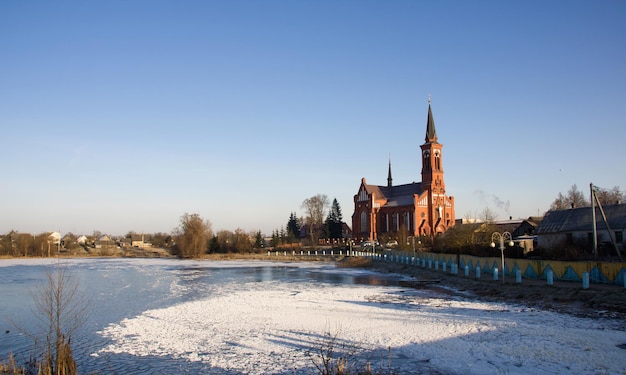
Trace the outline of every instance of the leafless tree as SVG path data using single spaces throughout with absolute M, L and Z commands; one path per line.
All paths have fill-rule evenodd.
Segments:
M 328 197 L 323 194 L 318 194 L 314 196 L 306 199 L 302 202 L 302 208 L 304 208 L 306 212 L 305 222 L 309 225 L 309 231 L 311 238 L 312 243 L 315 243 L 315 227 L 321 228 L 323 224 L 326 211 L 329 206 Z
M 578 191 L 577 185 L 574 184 L 567 193 L 565 197 L 560 191 L 557 197 L 550 206 L 550 210 L 561 210 L 578 207 L 585 207 L 590 206 L 590 202 L 586 199 L 584 194 L 579 190 Z
M 41 285 L 31 291 L 35 304 L 35 315 L 37 319 L 37 331 L 29 333 L 37 340 L 45 335 L 46 338 L 40 361 L 39 373 L 46 374 L 59 374 L 68 375 L 77 374 L 77 367 L 70 346 L 72 336 L 85 322 L 88 316 L 90 303 L 85 294 L 80 290 L 78 281 L 72 277 L 64 266 L 59 264 L 46 272 L 46 278 Z
M 622 203 L 624 202 L 625 194 L 620 190 L 619 186 L 616 186 L 611 189 L 604 189 L 596 187 L 596 194 L 599 200 L 602 205 L 608 205 Z
M 497 217 L 494 211 L 487 207 L 486 206 L 480 214 L 480 219 L 486 223 L 494 223 Z
M 179 257 L 184 258 L 194 258 L 206 253 L 208 249 L 208 243 L 210 238 L 212 237 L 211 224 L 208 220 L 204 220 L 197 214 L 190 214 L 186 213 L 181 217 L 179 226 L 174 232 L 176 239 L 176 250 Z

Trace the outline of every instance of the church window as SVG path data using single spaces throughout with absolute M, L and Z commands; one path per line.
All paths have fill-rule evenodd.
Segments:
M 392 230 L 396 232 L 399 230 L 399 214 L 397 213 L 393 213 L 392 216 Z
M 441 165 L 440 154 L 441 153 L 437 152 L 435 154 L 435 169 L 437 170 L 441 170 Z
M 403 215 L 403 223 L 405 227 L 406 228 L 410 230 L 412 229 L 411 225 L 409 212 L 404 212 Z
M 362 211 L 361 214 L 361 232 L 367 232 L 368 230 L 368 224 L 367 215 L 365 211 Z

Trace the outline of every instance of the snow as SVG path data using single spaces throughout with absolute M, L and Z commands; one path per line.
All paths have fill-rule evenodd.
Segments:
M 389 373 L 388 368 L 401 373 L 484 374 L 626 374 L 626 338 L 626 321 L 583 318 L 512 304 L 484 302 L 468 296 L 441 294 L 431 290 L 386 285 L 407 277 L 383 275 L 361 269 L 339 269 L 328 263 L 291 263 L 252 261 L 188 261 L 157 259 L 62 259 L 60 263 L 72 268 L 95 298 L 90 331 L 83 333 L 84 342 L 74 349 L 84 370 L 123 373 L 287 374 L 317 374 L 315 363 L 320 364 L 320 350 L 334 343 L 335 355 L 347 358 L 354 369 L 363 370 L 366 362 L 381 373 Z M 22 290 L 36 281 L 41 268 L 56 264 L 57 260 L 0 260 L 1 315 L 25 312 Z M 11 347 L 6 340 L 17 338 L 12 331 L 0 341 L 0 348 Z
M 358 354 L 354 361 L 371 361 L 374 368 L 388 366 L 387 357 L 391 355 L 391 367 L 405 373 L 427 368 L 447 373 L 479 374 L 490 373 L 526 374 L 584 373 L 593 374 L 624 374 L 626 366 L 625 351 L 616 346 L 626 342 L 626 334 L 621 326 L 614 322 L 579 318 L 520 306 L 475 301 L 439 295 L 429 291 L 390 287 L 354 285 L 333 285 L 310 283 L 288 283 L 272 281 L 226 286 L 213 296 L 164 308 L 151 310 L 108 326 L 98 333 L 112 340 L 111 344 L 93 354 L 125 353 L 137 356 L 164 356 L 202 362 L 222 371 L 261 374 L 311 370 L 319 348 L 328 346 L 327 333 L 334 337 L 352 353 Z

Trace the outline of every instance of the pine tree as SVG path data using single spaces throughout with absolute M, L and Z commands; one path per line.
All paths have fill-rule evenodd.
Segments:
M 332 205 L 326 220 L 325 223 L 325 231 L 327 235 L 327 238 L 331 238 L 336 239 L 342 238 L 342 215 L 340 206 L 336 198 L 332 201 Z
M 289 220 L 287 224 L 287 235 L 290 241 L 297 241 L 297 238 L 298 240 L 301 229 L 300 225 L 299 223 L 295 211 L 290 214 Z

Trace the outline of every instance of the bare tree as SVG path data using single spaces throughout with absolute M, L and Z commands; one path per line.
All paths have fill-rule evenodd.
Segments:
M 251 251 L 253 242 L 252 241 L 252 237 L 241 228 L 237 228 L 234 233 L 235 249 L 238 253 L 247 253 Z
M 212 236 L 211 229 L 211 223 L 202 219 L 198 214 L 190 214 L 186 213 L 181 217 L 179 227 L 175 229 L 176 247 L 177 255 L 182 258 L 194 258 L 206 253 L 208 249 L 208 244 L 209 240 Z
M 325 211 L 329 206 L 328 197 L 323 194 L 318 194 L 314 196 L 306 199 L 302 202 L 302 208 L 304 208 L 306 212 L 305 222 L 309 225 L 309 232 L 311 236 L 311 240 L 314 245 L 315 241 L 315 227 L 320 228 L 322 227 L 324 221 Z
M 550 210 L 561 210 L 578 207 L 585 207 L 590 206 L 590 202 L 586 199 L 584 194 L 579 190 L 578 191 L 577 185 L 574 184 L 567 193 L 565 197 L 560 191 L 557 197 L 550 206 Z
M 486 223 L 494 223 L 497 217 L 493 210 L 492 211 L 489 207 L 485 207 L 483 211 L 481 211 L 480 215 L 480 219 Z
M 74 360 L 70 345 L 72 336 L 85 322 L 88 316 L 90 302 L 80 290 L 78 281 L 73 278 L 62 265 L 58 264 L 55 268 L 46 271 L 46 279 L 42 285 L 31 291 L 35 304 L 38 332 L 31 333 L 35 339 L 45 335 L 46 339 L 42 354 L 39 373 L 48 375 L 55 374 L 72 375 L 78 373 L 76 364 Z
M 619 186 L 616 186 L 611 189 L 604 189 L 595 187 L 597 196 L 599 200 L 602 205 L 607 205 L 616 204 L 624 202 L 625 194 L 620 190 Z

